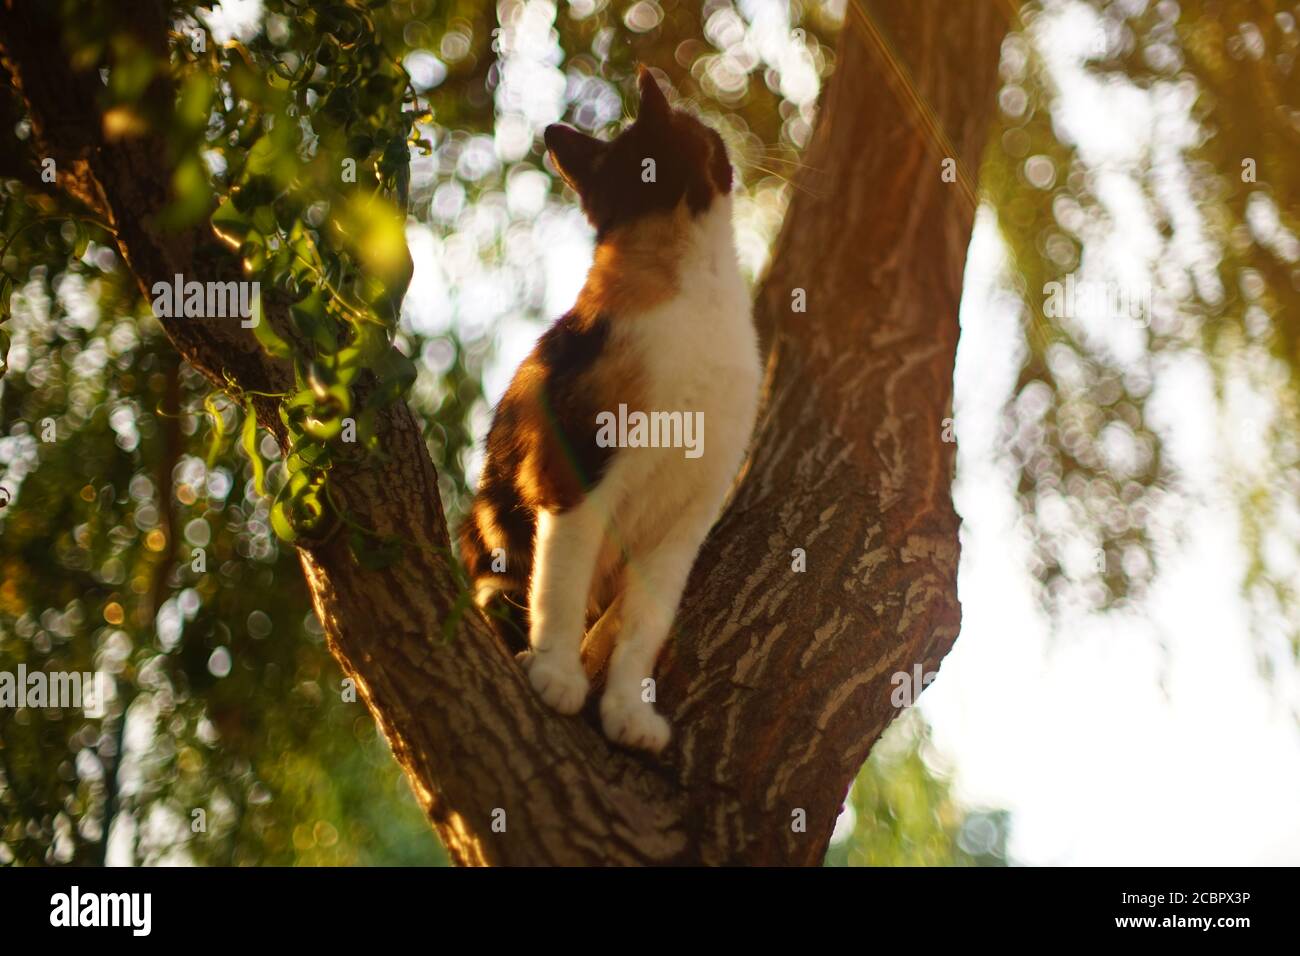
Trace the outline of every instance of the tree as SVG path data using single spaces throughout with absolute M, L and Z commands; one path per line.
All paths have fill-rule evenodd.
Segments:
M 138 64 L 168 61 L 169 16 L 161 4 L 135 4 L 110 49 L 78 48 L 64 21 L 43 5 L 9 5 L 0 32 L 3 63 L 30 121 L 30 160 L 53 159 L 59 195 L 114 243 L 144 296 L 177 274 L 224 282 L 274 266 L 285 245 L 264 239 L 281 228 L 317 271 L 285 263 L 256 334 L 235 322 L 161 316 L 161 324 L 185 362 L 251 409 L 303 477 L 271 516 L 284 536 L 296 542 L 312 602 L 332 650 L 374 714 L 443 842 L 462 863 L 819 863 L 841 803 L 871 744 L 894 717 L 895 674 L 933 673 L 957 634 L 957 523 L 948 492 L 953 450 L 947 428 L 962 268 L 973 216 L 970 171 L 979 167 L 1005 13 L 993 3 L 951 11 L 932 0 L 904 12 L 887 3 L 851 3 L 831 87 L 755 311 L 770 348 L 765 404 L 744 478 L 700 555 L 658 675 L 658 700 L 677 730 L 663 763 L 611 748 L 589 720 L 559 718 L 540 704 L 484 619 L 471 612 L 450 550 L 437 479 L 421 427 L 400 398 L 409 383 L 398 351 L 364 336 L 367 319 L 390 320 L 410 268 L 387 207 L 345 193 L 331 213 L 344 227 L 341 241 L 293 229 L 304 210 L 282 203 L 289 177 L 253 145 L 245 170 L 217 205 L 218 241 L 202 215 L 213 203 L 200 189 L 184 191 L 186 138 L 202 128 L 212 88 Z M 322 167 L 347 149 L 364 154 L 396 196 L 405 186 L 389 144 L 404 144 L 418 116 L 403 114 L 378 48 L 374 65 L 387 85 L 367 80 L 359 95 L 374 97 L 365 142 L 328 132 L 352 105 L 340 85 L 313 91 Z M 314 22 L 317 63 L 350 52 L 364 33 L 362 8 L 335 4 Z M 291 122 L 262 125 L 260 113 L 300 116 L 267 93 L 230 127 L 251 140 L 294 136 Z M 355 408 L 368 454 L 339 447 L 335 427 Z M 252 101 L 251 82 L 235 64 L 218 89 Z M 301 58 L 283 86 L 316 82 Z M 364 354 L 361 372 L 342 355 L 350 347 Z M 94 70 L 110 64 L 107 96 Z

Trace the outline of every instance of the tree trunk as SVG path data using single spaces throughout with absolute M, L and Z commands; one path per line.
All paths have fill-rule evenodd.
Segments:
M 674 741 L 660 760 L 610 747 L 598 730 L 593 703 L 578 718 L 558 716 L 539 703 L 519 668 L 476 612 L 456 613 L 460 595 L 432 462 L 411 412 L 395 406 L 381 424 L 386 460 L 336 470 L 335 492 L 362 523 L 413 542 L 395 567 L 370 572 L 355 565 L 341 536 L 301 552 L 306 579 L 333 652 L 360 689 L 454 860 L 480 864 L 705 863 L 820 863 L 843 798 L 872 745 L 898 711 L 890 702 L 894 673 L 934 672 L 959 631 L 957 523 L 949 492 L 955 446 L 942 438 L 950 407 L 961 278 L 974 212 L 967 195 L 941 177 L 944 158 L 978 169 L 1006 15 L 997 3 L 864 2 L 870 22 L 850 0 L 837 66 L 755 313 L 770 347 L 765 399 L 746 474 L 696 564 L 657 678 L 658 704 L 674 725 Z M 200 228 L 179 236 L 156 229 L 153 216 L 168 200 L 162 138 L 107 141 L 93 106 L 93 78 L 72 74 L 61 51 L 55 17 L 34 3 L 6 12 L 0 42 L 6 67 L 31 109 L 36 143 L 59 161 L 60 186 L 110 223 L 143 290 L 177 273 L 218 280 L 237 266 Z M 244 389 L 273 390 L 289 378 L 235 323 L 163 320 L 181 355 L 219 384 L 228 374 Z M 166 41 L 163 7 L 145 3 L 153 15 L 134 18 L 155 47 Z M 905 74 L 936 121 L 920 122 Z M 263 403 L 261 421 L 279 434 L 273 405 Z M 791 311 L 795 289 L 805 290 L 807 312 Z M 952 140 L 953 157 L 934 140 L 936 126 Z M 287 325 L 273 307 L 267 317 L 287 336 Z M 795 548 L 804 550 L 806 570 L 796 570 Z

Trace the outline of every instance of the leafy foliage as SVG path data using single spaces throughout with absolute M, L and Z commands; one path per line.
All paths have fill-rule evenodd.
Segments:
M 1293 652 L 1300 654 L 1296 569 L 1300 546 L 1297 500 L 1300 364 L 1300 242 L 1300 197 L 1292 158 L 1300 144 L 1296 56 L 1300 47 L 1299 8 L 1287 3 L 1028 3 L 1021 9 L 1024 29 L 1007 38 L 1003 53 L 999 119 L 981 178 L 1010 254 L 1008 277 L 1026 314 L 1026 357 L 1008 414 L 1006 439 L 1018 469 L 1024 510 L 1049 605 L 1106 608 L 1141 596 L 1181 532 L 1176 499 L 1187 491 L 1151 415 L 1152 395 L 1162 370 L 1188 356 L 1211 363 L 1221 404 L 1223 445 L 1231 450 L 1252 437 L 1264 466 L 1227 461 L 1252 562 L 1243 583 L 1268 625 L 1290 621 Z M 1051 25 L 1063 15 L 1095 36 L 1083 67 L 1107 91 L 1149 95 L 1167 131 L 1165 141 L 1118 159 L 1088 154 L 1063 112 L 1060 66 L 1043 55 Z M 1131 327 L 1118 330 L 1098 313 L 1054 315 L 1049 287 L 1074 275 L 1148 293 Z M 1115 262 L 1107 244 L 1119 233 L 1143 230 L 1142 261 Z M 1271 411 L 1246 411 L 1232 397 L 1243 389 L 1260 394 Z M 1182 110 L 1190 133 L 1169 121 Z
M 969 810 L 955 799 L 950 782 L 932 752 L 928 729 L 916 711 L 909 711 L 898 719 L 877 743 L 850 792 L 846 809 L 851 812 L 852 829 L 839 840 L 834 840 L 826 858 L 826 865 L 917 866 L 1006 866 L 1010 816 L 1003 810 Z

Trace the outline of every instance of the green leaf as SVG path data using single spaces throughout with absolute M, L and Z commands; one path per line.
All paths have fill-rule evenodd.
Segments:
M 253 327 L 254 336 L 268 354 L 275 358 L 286 359 L 291 358 L 293 354 L 291 347 L 273 329 L 270 322 L 266 320 L 262 314 L 261 301 L 259 296 L 254 313 L 255 323 Z
M 405 395 L 417 378 L 417 368 L 410 359 L 393 346 L 374 365 L 375 373 L 380 383 L 372 396 L 370 404 L 375 408 L 392 402 Z
M 225 420 L 216 403 L 219 394 L 213 391 L 204 400 L 204 407 L 213 420 L 212 436 L 206 460 L 207 467 L 211 469 L 215 463 L 221 451 L 226 433 L 225 426 Z
M 302 429 L 301 423 L 303 419 L 313 405 L 315 400 L 309 388 L 304 388 L 294 394 L 281 404 L 279 411 L 282 422 L 291 433 L 299 433 Z
M 304 470 L 322 470 L 328 466 L 330 458 L 330 447 L 318 442 L 308 436 L 303 436 L 295 443 L 286 458 L 286 471 L 290 476 Z
M 241 248 L 252 227 L 249 217 L 238 209 L 233 199 L 227 198 L 222 201 L 212 216 L 210 221 L 213 229 L 217 236 L 233 248 Z
M 244 174 L 250 177 L 257 176 L 268 176 L 273 172 L 277 156 L 276 144 L 270 134 L 260 137 L 249 152 Z
M 175 121 L 184 128 L 197 131 L 203 129 L 208 123 L 212 93 L 211 81 L 206 73 L 195 70 L 184 80 L 178 99 L 175 114 Z
M 163 212 L 161 221 L 168 229 L 179 229 L 201 221 L 211 207 L 213 195 L 202 161 L 195 155 L 189 155 L 178 164 L 172 177 L 172 200 Z
M 334 326 L 326 311 L 326 299 L 321 290 L 317 289 L 290 307 L 290 314 L 299 330 L 320 349 L 325 352 L 333 351 L 338 344 Z
M 84 257 L 90 241 L 90 235 L 84 224 L 81 220 L 76 220 L 77 233 L 73 248 L 73 259 L 80 259 Z
M 350 380 L 341 373 L 358 371 L 360 368 L 373 366 L 389 347 L 386 331 L 378 325 L 367 323 L 354 327 L 354 337 L 352 343 L 340 350 L 337 354 L 336 366 L 340 373 L 340 380 Z
M 313 396 L 316 400 L 311 410 L 302 420 L 303 430 L 308 434 L 323 441 L 331 440 L 339 435 L 343 428 L 343 420 L 351 410 L 351 395 L 344 386 L 336 384 L 326 386 L 322 384 L 319 389 L 313 389 Z
M 252 463 L 254 471 L 254 483 L 258 494 L 265 496 L 267 492 L 265 486 L 265 466 L 257 447 L 257 423 L 255 413 L 251 401 L 245 407 L 245 415 L 241 435 L 241 445 Z
M 264 235 L 271 235 L 277 232 L 278 226 L 273 208 L 268 205 L 262 205 L 253 210 L 252 221 L 255 228 Z
M 295 542 L 304 534 L 316 530 L 325 512 L 324 503 L 321 494 L 325 479 L 323 472 L 300 471 L 293 474 L 281 489 L 271 508 L 271 518 L 272 528 L 281 539 L 289 543 Z
M 297 535 L 287 514 L 288 502 L 278 497 L 270 510 L 270 518 L 272 529 L 277 536 L 286 543 L 292 544 L 297 540 Z

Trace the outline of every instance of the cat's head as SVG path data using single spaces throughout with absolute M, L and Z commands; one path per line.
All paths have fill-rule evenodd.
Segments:
M 583 207 L 599 238 L 619 226 L 655 213 L 670 212 L 684 201 L 693 215 L 707 210 L 716 196 L 729 194 L 732 186 L 732 169 L 720 134 L 687 113 L 671 108 L 650 71 L 643 66 L 638 71 L 640 104 L 636 120 L 609 143 L 558 124 L 547 127 L 544 137 L 552 163 L 581 199 Z

